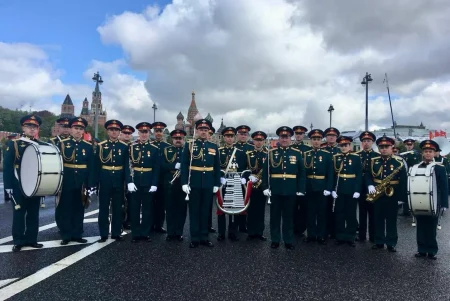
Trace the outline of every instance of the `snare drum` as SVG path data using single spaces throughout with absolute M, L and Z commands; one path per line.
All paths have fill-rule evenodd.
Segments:
M 63 176 L 63 161 L 59 150 L 56 146 L 49 144 L 41 145 L 29 144 L 25 149 L 21 159 L 19 175 L 21 189 L 24 195 L 28 197 L 41 196 L 47 196 L 56 195 L 59 191 L 61 187 Z
M 437 216 L 439 211 L 438 204 L 438 198 L 436 176 L 434 172 L 434 163 L 430 163 L 426 168 L 418 168 L 419 164 L 414 165 L 410 170 L 410 174 L 408 178 L 408 183 L 409 203 L 411 211 L 414 216 Z

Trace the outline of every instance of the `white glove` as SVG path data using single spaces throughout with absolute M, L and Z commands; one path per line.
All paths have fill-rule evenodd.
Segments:
M 302 192 L 297 192 L 296 195 L 299 196 L 303 196 L 306 194 L 300 193 Z
M 268 189 L 267 189 L 263 191 L 263 194 L 268 197 L 272 196 L 271 195 L 271 191 Z
M 226 184 L 227 180 L 225 178 L 221 177 L 220 180 L 221 184 L 224 185 Z
M 218 191 L 219 187 L 215 186 L 213 188 L 213 193 L 216 193 Z
M 244 185 L 245 185 L 247 181 L 246 180 L 245 178 L 241 178 L 241 184 Z
M 353 198 L 359 198 L 360 197 L 360 193 L 356 192 L 353 194 Z
M 371 193 L 371 194 L 376 192 L 376 190 L 374 186 L 373 185 L 369 185 L 368 188 L 368 192 Z
M 180 163 L 176 163 L 175 165 L 175 169 L 179 170 L 180 168 L 181 163 L 180 165 Z
M 151 192 L 156 192 L 157 190 L 157 186 L 151 186 L 150 190 L 148 191 Z
M 248 177 L 250 178 L 248 179 L 254 183 L 258 182 L 258 178 L 252 175 L 251 175 Z
M 133 192 L 137 191 L 137 188 L 134 183 L 128 183 L 128 190 L 129 192 Z
M 89 196 L 90 196 L 96 193 L 96 189 L 97 188 L 93 187 L 89 189 L 88 192 Z
M 185 194 L 190 194 L 190 190 L 191 190 L 189 186 L 186 184 L 187 185 L 182 185 L 182 188 L 183 192 L 187 193 Z
M 448 209 L 444 207 L 443 210 L 444 211 L 446 211 Z
M 323 194 L 325 195 L 323 196 L 327 196 L 331 195 L 331 192 L 326 190 L 324 190 Z
M 10 195 L 14 194 L 13 193 L 13 189 L 6 189 L 6 192 Z
M 331 194 L 334 199 L 338 198 L 338 196 L 336 192 L 334 191 L 332 191 Z

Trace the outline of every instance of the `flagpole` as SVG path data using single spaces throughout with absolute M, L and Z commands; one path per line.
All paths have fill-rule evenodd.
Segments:
M 392 105 L 391 100 L 389 87 L 387 73 L 385 73 L 385 77 L 384 81 L 386 84 L 386 86 L 388 94 L 389 101 L 391 113 L 391 115 L 393 126 L 393 130 L 395 139 L 397 139 L 395 127 L 395 123 L 394 121 Z

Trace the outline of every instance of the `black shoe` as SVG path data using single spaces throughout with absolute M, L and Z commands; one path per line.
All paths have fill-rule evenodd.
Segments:
M 131 229 L 131 225 L 129 223 L 125 223 L 122 225 L 123 229 L 128 230 L 129 230 Z
M 22 247 L 21 245 L 14 245 L 12 249 L 13 252 L 17 252 L 21 251 Z
M 292 244 L 286 244 L 285 242 L 285 248 L 290 250 L 294 250 L 295 248 L 296 247 Z
M 168 241 L 172 241 L 175 237 L 172 235 L 167 235 L 165 240 Z
M 373 251 L 374 250 L 384 249 L 384 245 L 382 244 L 374 244 L 372 247 Z
M 208 240 L 202 240 L 204 241 L 200 241 L 200 245 L 206 246 L 209 247 L 214 247 L 214 246 L 212 242 Z
M 43 246 L 43 244 L 35 243 L 31 243 L 33 244 L 27 244 L 26 246 L 33 248 L 42 248 Z
M 266 241 L 267 239 L 265 236 L 261 235 L 259 235 L 258 238 L 260 241 Z
M 199 245 L 199 243 L 197 242 L 191 242 L 189 246 L 191 248 L 197 248 Z
M 161 234 L 167 233 L 166 229 L 165 229 L 162 227 L 157 227 L 156 229 L 155 227 L 155 231 L 158 233 L 162 233 Z
M 142 239 L 140 240 L 142 240 L 146 242 L 152 242 L 152 238 L 151 240 L 150 236 L 144 236 L 140 238 Z
M 105 241 L 109 238 L 107 237 L 101 237 L 101 239 L 97 241 L 100 242 L 107 242 Z
M 345 242 L 340 240 L 336 240 L 335 243 L 335 245 L 341 245 L 345 243 Z
M 68 245 L 70 241 L 71 240 L 62 240 L 60 244 L 61 245 Z
M 88 241 L 87 240 L 82 238 L 77 238 L 79 239 L 72 239 L 73 242 L 82 243 L 87 243 Z
M 392 253 L 397 252 L 396 248 L 392 246 L 387 246 L 387 250 L 390 252 L 394 252 Z
M 133 237 L 131 240 L 132 243 L 138 243 L 139 242 L 139 238 L 137 237 Z
M 307 237 L 303 239 L 303 242 L 310 243 L 308 242 L 313 242 L 317 240 L 316 237 Z
M 239 241 L 239 238 L 234 234 L 229 234 L 228 237 L 231 241 Z
M 322 245 L 326 245 L 327 242 L 326 241 L 324 238 L 320 238 L 316 240 L 318 241 L 317 242 Z
M 177 235 L 176 238 L 179 242 L 182 242 L 184 239 L 182 235 Z
M 219 234 L 217 238 L 217 241 L 223 241 L 225 238 L 225 236 L 221 234 Z
M 429 253 L 427 257 L 428 259 L 435 260 L 437 259 L 437 256 L 434 254 Z
M 254 235 L 248 235 L 246 239 L 248 241 L 255 239 L 257 237 Z
M 273 242 L 272 242 L 270 247 L 274 249 L 275 249 L 279 248 L 280 244 L 281 243 Z
M 351 247 L 356 247 L 356 245 L 354 241 L 348 241 L 347 244 Z
M 248 232 L 247 228 L 240 228 L 239 231 L 241 233 L 248 233 Z
M 427 254 L 425 253 L 419 252 L 414 255 L 416 258 L 424 257 L 427 257 Z
M 117 242 L 125 240 L 124 239 L 124 238 L 120 236 L 111 236 L 111 238 L 116 240 Z
M 212 227 L 211 226 L 208 230 L 209 233 L 216 233 L 217 232 L 216 229 L 215 229 Z

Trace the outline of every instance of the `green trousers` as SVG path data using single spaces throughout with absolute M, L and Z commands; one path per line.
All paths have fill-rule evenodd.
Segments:
M 293 217 L 293 213 L 295 205 L 296 197 L 295 195 L 291 196 L 273 195 L 271 196 L 270 215 L 270 222 L 271 242 L 279 243 L 281 239 L 281 232 L 283 240 L 286 244 L 294 244 Z M 282 232 L 280 229 L 280 224 L 282 224 Z
M 438 246 L 436 237 L 437 233 L 437 228 L 438 218 L 434 216 L 416 216 L 417 226 L 417 238 L 418 252 L 431 254 L 436 255 L 438 251 Z
M 353 194 L 347 194 L 339 193 L 338 197 L 335 201 L 335 218 L 336 240 L 343 241 L 352 242 L 355 240 L 357 224 L 356 219 L 357 199 L 353 198 Z
M 168 235 L 183 235 L 183 232 L 187 214 L 187 202 L 185 199 L 186 194 L 182 191 L 180 181 L 178 180 L 172 185 L 164 187 L 165 195 L 166 214 L 167 232 Z
M 37 243 L 37 239 L 39 226 L 39 219 L 40 197 L 36 197 L 28 198 L 23 195 L 20 189 L 18 181 L 15 181 L 13 186 L 13 196 L 15 200 L 22 207 L 18 210 L 14 210 L 15 203 L 11 201 L 13 208 L 13 220 L 12 231 L 13 241 L 14 245 L 19 245 L 32 244 Z
M 307 221 L 307 228 L 308 238 L 321 238 L 326 239 L 327 209 L 327 205 L 328 197 L 324 196 L 322 191 L 309 191 L 305 194 L 308 201 L 307 208 L 308 212 Z
M 82 238 L 83 231 L 84 215 L 84 207 L 81 200 L 81 187 L 77 188 L 65 188 L 63 184 L 61 195 L 58 206 L 56 207 L 55 214 L 58 218 L 57 217 L 58 223 L 57 224 L 59 228 L 62 240 L 73 240 Z
M 149 192 L 150 187 L 137 186 L 137 191 L 130 194 L 129 199 L 131 206 L 131 226 L 132 238 L 136 238 L 144 236 L 149 236 L 151 231 L 152 220 L 153 198 L 153 194 Z M 142 220 L 140 216 L 142 208 Z
M 190 233 L 191 242 L 199 242 L 203 240 L 208 240 L 208 216 L 211 209 L 212 196 L 211 194 L 212 188 L 202 189 L 196 188 L 192 188 L 189 197 L 188 205 L 189 207 Z
M 385 244 L 388 246 L 395 247 L 397 243 L 398 239 L 397 228 L 397 220 L 398 204 L 397 200 L 395 196 L 391 197 L 383 196 L 374 202 L 374 214 L 375 236 L 375 244 Z
M 264 230 L 265 226 L 265 219 L 266 197 L 260 189 L 253 189 L 250 200 L 250 204 L 247 211 L 248 235 L 263 235 Z

